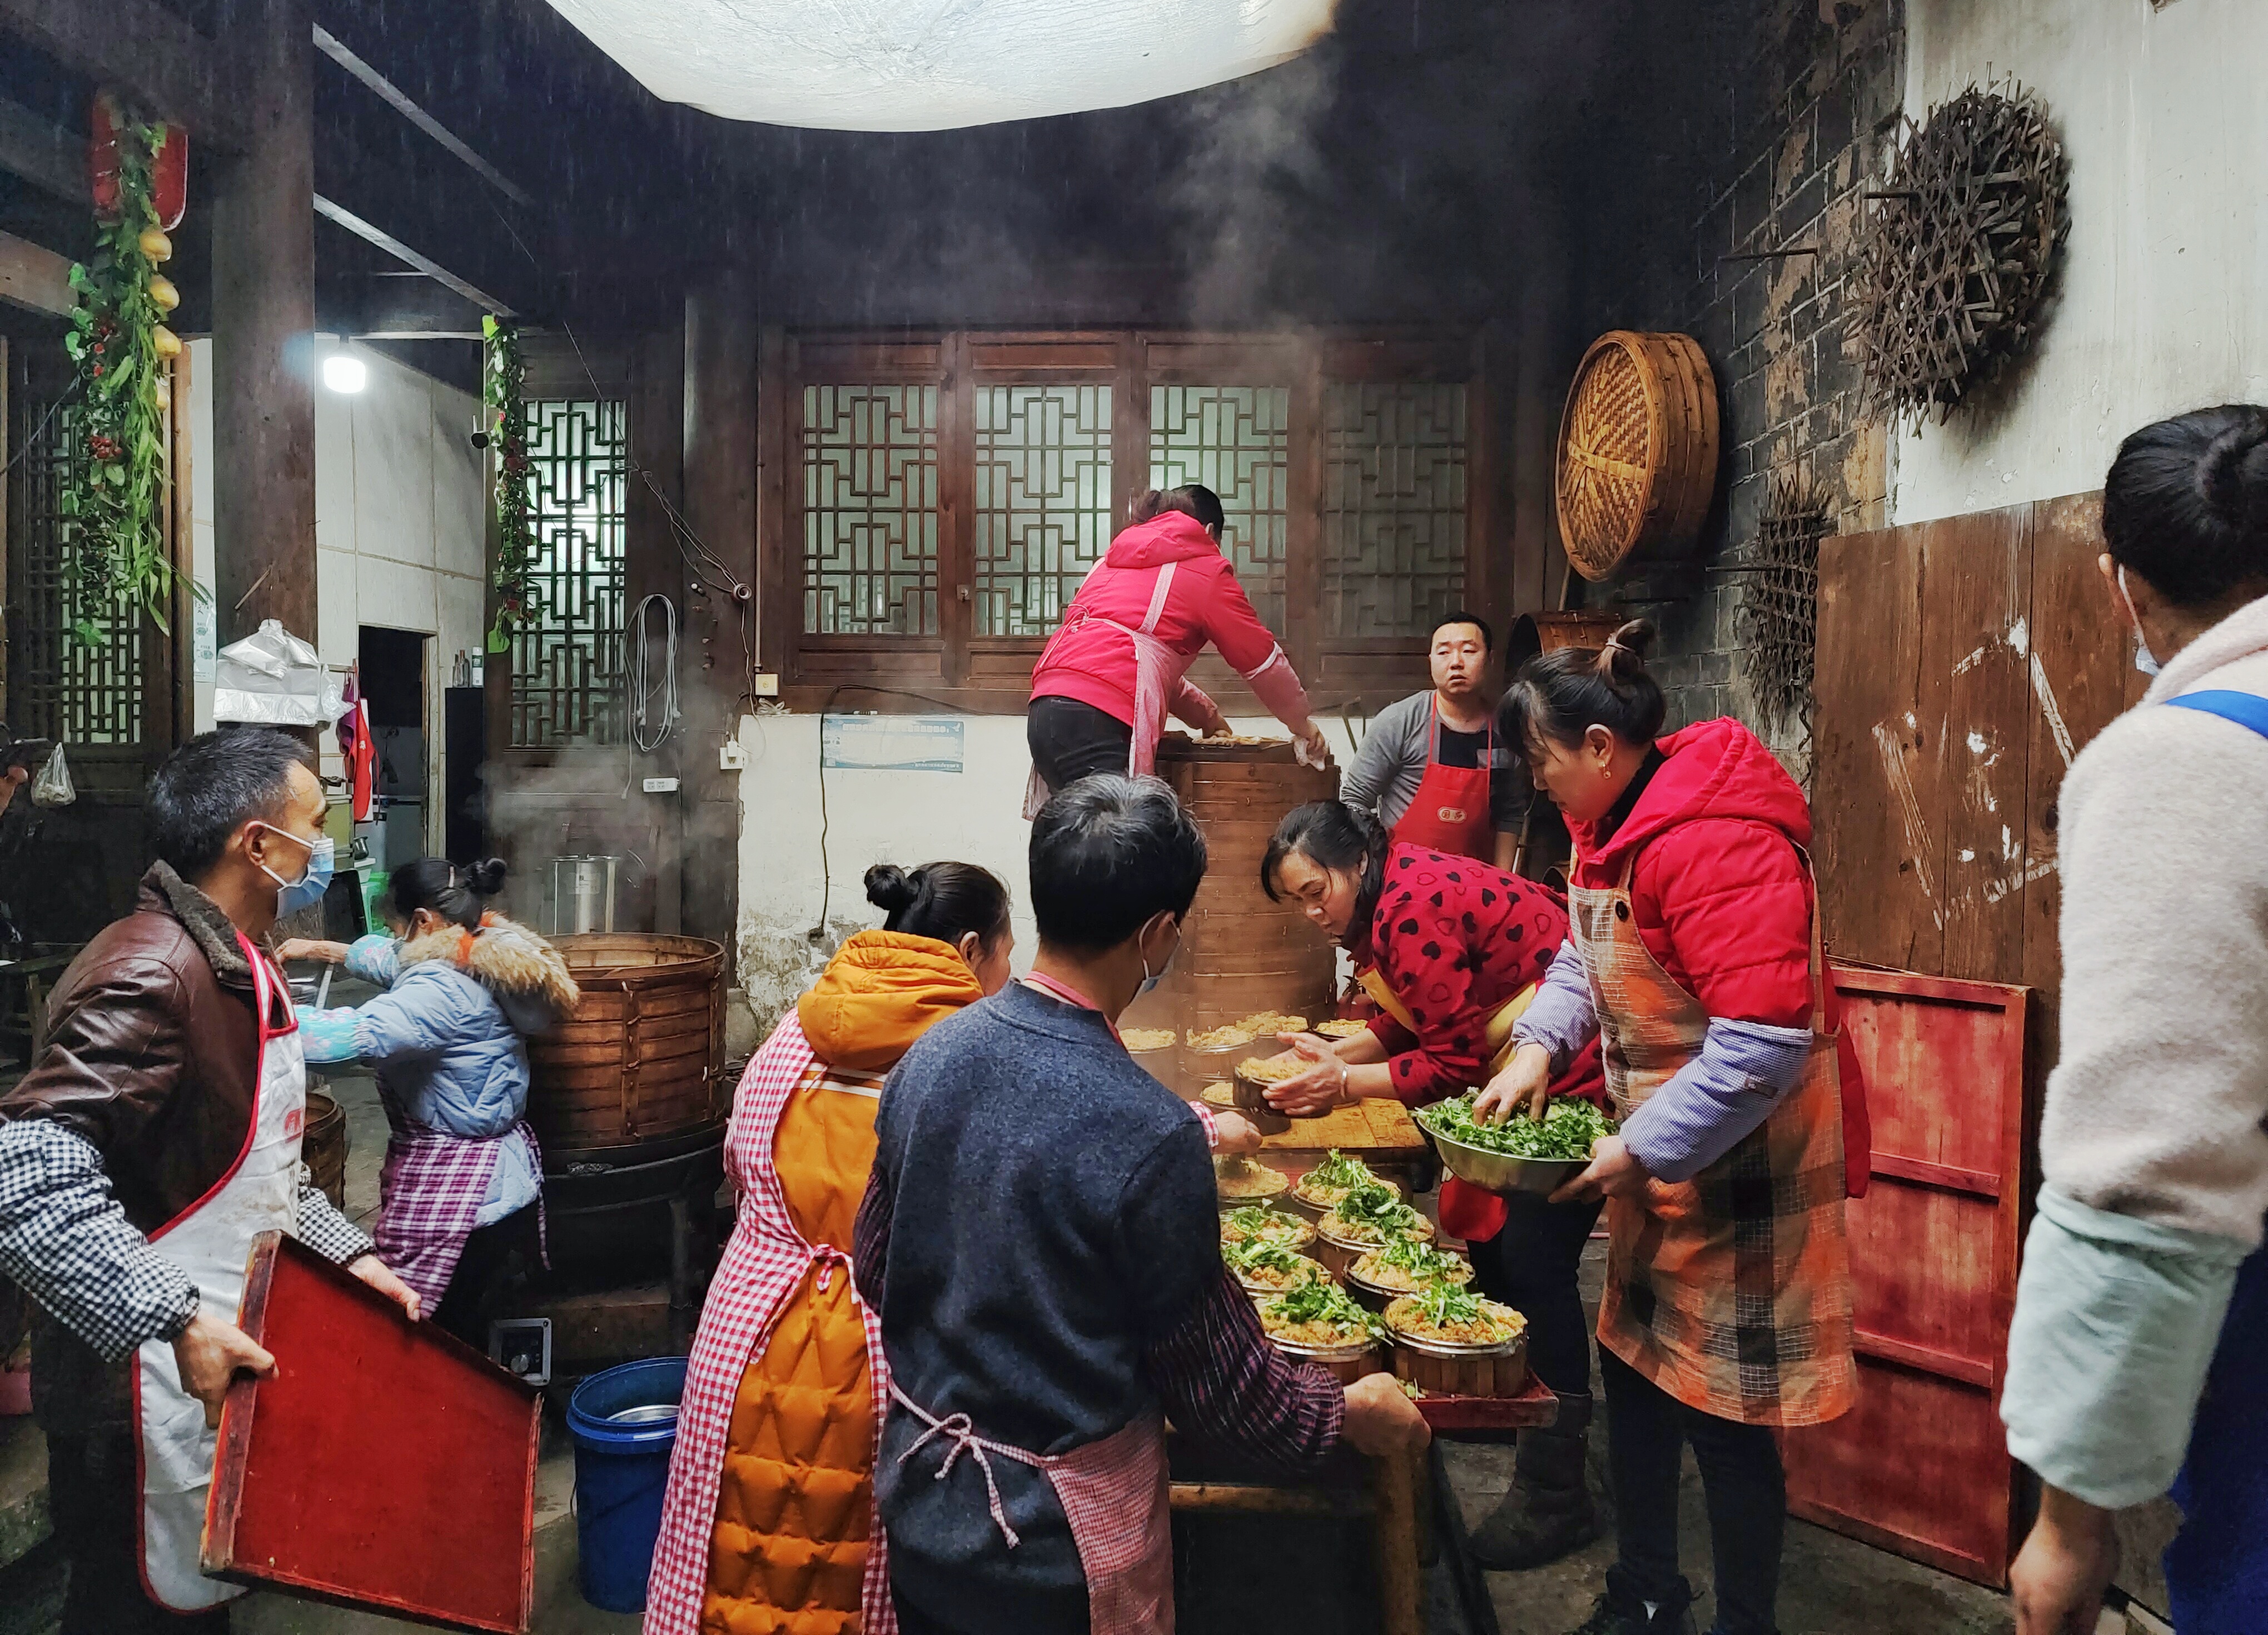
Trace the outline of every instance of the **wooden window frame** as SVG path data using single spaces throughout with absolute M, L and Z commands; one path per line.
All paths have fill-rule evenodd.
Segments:
M 1112 516 L 1121 519 L 1151 473 L 1151 387 L 1155 385 L 1282 387 L 1290 392 L 1285 628 L 1277 632 L 1321 713 L 1345 708 L 1365 714 L 1427 684 L 1424 636 L 1329 639 L 1322 633 L 1326 384 L 1460 384 L 1466 387 L 1465 603 L 1503 626 L 1511 610 L 1492 606 L 1509 588 L 1509 561 L 1498 562 L 1505 460 L 1483 337 L 1470 331 L 1387 331 L 1248 335 L 1131 329 L 770 331 L 760 358 L 758 563 L 766 666 L 780 674 L 782 701 L 793 711 L 846 706 L 894 712 L 1021 713 L 1043 638 L 975 635 L 974 391 L 981 384 L 1109 384 L 1112 387 Z M 939 387 L 939 633 L 933 637 L 836 636 L 805 633 L 800 461 L 803 387 L 828 384 L 930 384 Z M 1241 680 L 1209 651 L 1189 673 L 1230 714 L 1266 715 Z

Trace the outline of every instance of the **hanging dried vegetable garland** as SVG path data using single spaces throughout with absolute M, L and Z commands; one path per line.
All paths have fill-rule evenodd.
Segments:
M 525 358 L 517 326 L 490 315 L 482 319 L 486 345 L 484 400 L 490 419 L 491 453 L 495 462 L 494 499 L 498 522 L 497 555 L 492 571 L 495 613 L 486 645 L 490 654 L 508 652 L 513 634 L 534 622 L 540 593 L 534 573 L 534 542 L 528 519 L 526 423 L 525 395 Z
M 164 124 L 141 122 L 106 106 L 115 149 L 115 190 L 106 190 L 98 216 L 99 249 L 87 262 L 71 267 L 69 282 L 78 296 L 63 342 L 77 368 L 70 424 L 73 446 L 56 502 L 62 536 L 75 586 L 72 638 L 85 648 L 106 646 L 112 637 L 100 614 L 119 608 L 129 621 L 144 612 L 164 630 L 176 576 L 163 527 L 168 461 L 166 414 L 171 401 L 170 361 L 182 351 L 180 341 L 162 321 L 180 299 L 173 284 L 155 269 L 173 253 L 154 203 L 158 158 L 172 136 Z
M 1971 86 L 1917 126 L 1909 121 L 1867 226 L 1853 284 L 1854 328 L 1865 361 L 1869 401 L 1895 416 L 1926 419 L 1933 409 L 1940 421 L 2031 342 L 2055 257 L 2068 232 L 2066 157 L 2039 99 L 2011 82 L 2003 92 Z
M 1830 531 L 1830 506 L 1826 496 L 1802 480 L 1785 477 L 1776 481 L 1754 545 L 1738 566 L 1745 583 L 1736 611 L 1736 633 L 1744 654 L 1744 667 L 1756 705 L 1767 719 L 1798 725 L 1808 733 L 1812 718 L 1819 541 Z

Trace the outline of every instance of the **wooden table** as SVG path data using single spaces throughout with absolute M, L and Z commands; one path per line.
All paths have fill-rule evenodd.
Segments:
M 1401 1102 L 1390 1098 L 1370 1098 L 1335 1108 L 1318 1118 L 1292 1118 L 1289 1131 L 1263 1138 L 1263 1160 L 1296 1178 L 1335 1149 L 1359 1157 L 1381 1172 L 1409 1171 L 1432 1163 L 1430 1145 Z

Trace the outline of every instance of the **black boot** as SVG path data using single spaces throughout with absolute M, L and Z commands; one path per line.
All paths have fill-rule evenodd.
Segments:
M 1600 1595 L 1586 1622 L 1569 1635 L 1691 1635 L 1694 1626 L 1690 1612 L 1692 1598 L 1690 1587 L 1682 1578 L 1677 1580 L 1675 1594 L 1668 1601 L 1659 1602 L 1650 1616 L 1646 1604 L 1618 1565 L 1607 1570 L 1605 1592 Z
M 1484 1568 L 1498 1571 L 1529 1570 L 1558 1559 L 1597 1538 L 1600 1528 L 1587 1482 L 1587 1443 L 1593 1402 L 1588 1395 L 1562 1395 L 1555 1425 L 1521 1432 L 1516 1447 L 1513 1486 L 1495 1511 L 1470 1536 L 1468 1553 Z

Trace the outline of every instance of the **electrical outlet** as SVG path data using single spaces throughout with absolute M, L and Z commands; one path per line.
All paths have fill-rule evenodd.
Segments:
M 673 794 L 678 792 L 680 782 L 676 777 L 649 777 L 643 780 L 644 793 L 652 794 Z
M 745 747 L 736 739 L 728 738 L 721 744 L 718 754 L 719 770 L 725 771 L 744 771 L 747 765 L 747 755 Z
M 779 676 L 775 673 L 758 673 L 754 679 L 753 695 L 759 697 L 776 698 L 779 694 Z

